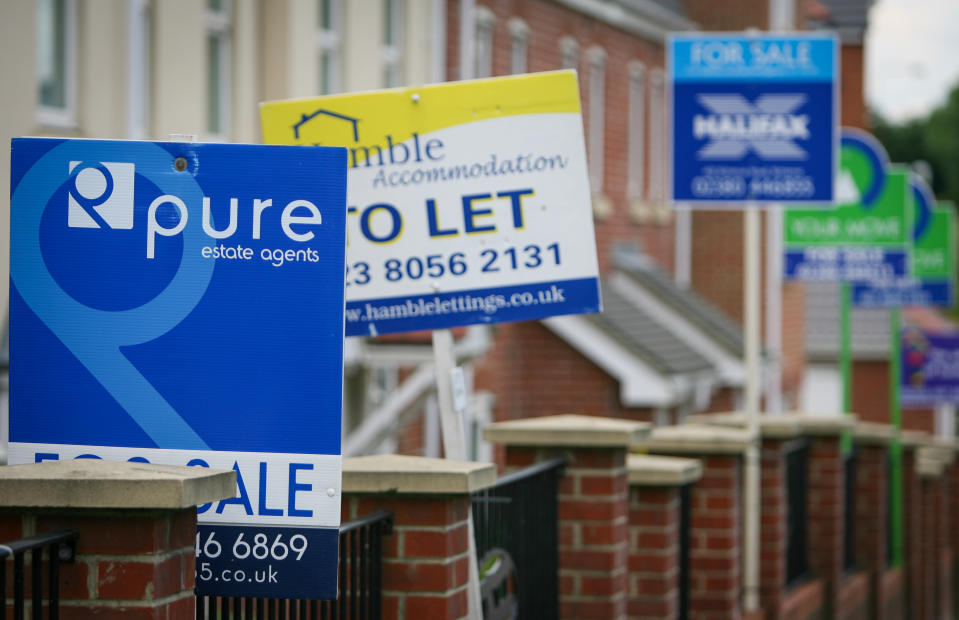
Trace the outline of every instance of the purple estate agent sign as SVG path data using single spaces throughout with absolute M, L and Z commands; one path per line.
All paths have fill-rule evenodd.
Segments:
M 907 328 L 902 331 L 901 402 L 903 406 L 916 408 L 933 406 L 939 403 L 959 403 L 959 334 L 931 334 L 916 328 Z

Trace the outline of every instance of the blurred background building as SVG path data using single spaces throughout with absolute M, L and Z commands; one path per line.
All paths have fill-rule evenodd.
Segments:
M 668 207 L 664 42 L 670 31 L 831 28 L 842 38 L 842 118 L 844 125 L 868 126 L 863 93 L 863 39 L 869 0 L 400 0 L 22 0 L 0 6 L 0 111 L 0 134 L 4 141 L 19 135 L 166 140 L 173 135 L 195 135 L 201 141 L 260 142 L 258 103 L 263 101 L 567 68 L 578 70 L 605 307 L 604 314 L 457 330 L 459 351 L 472 395 L 473 456 L 491 457 L 474 430 L 487 421 L 572 412 L 675 423 L 696 412 L 736 409 L 743 385 L 741 320 L 743 292 L 742 214 L 734 211 L 690 211 Z M 428 333 L 376 339 L 350 339 L 347 344 L 345 452 L 353 454 L 386 450 L 438 456 L 440 447 Z M 789 409 L 811 405 L 834 412 L 822 397 L 835 385 L 835 353 L 809 355 L 811 340 L 822 335 L 817 309 L 829 304 L 829 289 L 807 296 L 806 287 L 772 278 L 766 286 L 780 292 L 781 337 L 770 340 L 766 368 L 782 388 L 774 401 Z M 0 168 L 0 227 L 6 228 L 9 212 L 9 150 L 4 148 Z M 8 238 L 0 234 L 0 281 L 8 278 Z M 0 309 L 8 306 L 7 287 L 1 287 Z

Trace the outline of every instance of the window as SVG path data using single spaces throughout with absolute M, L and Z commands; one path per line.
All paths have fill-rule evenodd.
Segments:
M 317 15 L 316 46 L 318 63 L 317 84 L 317 93 L 322 94 L 330 94 L 340 91 L 340 27 L 341 4 L 339 0 L 317 0 Z
M 528 67 L 529 27 L 525 21 L 519 18 L 513 18 L 508 22 L 508 27 L 510 35 L 510 74 L 518 74 L 527 73 Z
M 587 51 L 586 58 L 588 65 L 588 90 L 587 97 L 588 101 L 587 154 L 591 193 L 596 197 L 603 193 L 605 134 L 605 88 L 606 54 L 601 48 L 593 47 Z
M 37 0 L 36 60 L 38 97 L 37 120 L 43 125 L 75 126 L 75 90 L 76 6 L 74 0 Z
M 476 12 L 475 49 L 474 78 L 486 78 L 492 76 L 493 38 L 493 32 L 495 21 L 495 15 L 487 7 L 477 7 Z
M 665 79 L 662 69 L 655 69 L 651 71 L 650 87 L 651 85 L 650 102 L 649 178 L 649 192 L 648 197 L 653 201 L 663 201 L 666 197 L 666 128 Z
M 206 23 L 207 102 L 206 125 L 206 132 L 215 137 L 226 138 L 229 132 L 230 116 L 230 100 L 231 42 L 230 38 L 231 16 L 231 0 L 207 0 Z
M 384 87 L 393 87 L 402 85 L 403 81 L 402 67 L 403 53 L 403 9 L 402 0 L 384 0 L 383 5 L 384 12 L 382 58 L 384 82 Z
M 571 37 L 566 36 L 560 39 L 561 68 L 566 69 L 576 69 L 578 65 L 579 59 L 580 47 L 577 41 Z
M 641 62 L 635 61 L 629 64 L 628 113 L 627 124 L 628 139 L 627 150 L 627 199 L 631 202 L 640 200 L 643 196 L 645 172 L 645 149 L 646 73 L 645 67 Z
M 150 104 L 151 58 L 150 53 L 152 42 L 152 21 L 150 0 L 131 0 L 128 6 L 128 31 L 127 86 L 128 90 L 127 111 L 127 136 L 132 139 L 144 139 L 150 136 Z

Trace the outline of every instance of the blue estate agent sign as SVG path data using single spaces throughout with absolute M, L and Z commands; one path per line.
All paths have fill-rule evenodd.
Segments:
M 200 532 L 197 541 L 197 583 L 200 594 L 284 597 L 335 597 L 337 529 L 340 515 L 342 362 L 345 252 L 345 150 L 336 148 L 102 141 L 21 138 L 12 142 L 10 346 L 10 463 L 22 463 L 53 459 L 98 458 L 233 469 L 237 472 L 238 496 L 199 507 Z
M 929 333 L 917 328 L 912 327 L 902 330 L 900 394 L 902 406 L 909 408 L 920 408 L 931 407 L 941 403 L 959 404 L 959 333 Z
M 671 195 L 673 202 L 700 203 L 788 202 L 793 203 L 832 203 L 838 144 L 838 48 L 835 36 L 827 34 L 771 35 L 692 34 L 672 35 L 668 45 L 668 70 L 672 117 L 671 121 L 672 169 Z

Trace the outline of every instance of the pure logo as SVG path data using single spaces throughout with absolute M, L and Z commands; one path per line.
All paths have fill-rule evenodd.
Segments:
M 805 160 L 809 154 L 794 141 L 810 139 L 809 115 L 793 113 L 806 103 L 807 97 L 803 94 L 768 94 L 758 97 L 753 104 L 739 94 L 699 94 L 697 98 L 698 103 L 712 113 L 695 115 L 693 119 L 693 134 L 697 140 L 707 139 L 711 140 L 697 152 L 697 157 L 701 160 L 740 159 L 752 150 L 764 159 Z
M 135 167 L 133 163 L 108 162 L 87 163 L 79 161 L 70 161 L 68 171 L 70 175 L 68 183 L 68 228 L 97 228 L 132 229 L 134 224 L 134 183 Z

